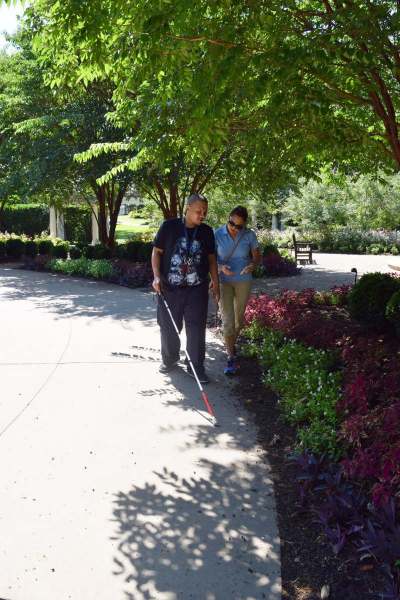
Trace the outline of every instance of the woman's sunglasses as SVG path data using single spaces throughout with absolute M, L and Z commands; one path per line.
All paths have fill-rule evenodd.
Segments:
M 244 225 L 242 224 L 238 224 L 234 223 L 230 218 L 228 221 L 229 225 L 238 230 L 239 230 L 243 229 Z

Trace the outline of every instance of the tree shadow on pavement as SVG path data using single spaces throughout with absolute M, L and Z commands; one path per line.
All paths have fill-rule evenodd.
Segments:
M 266 482 L 265 467 L 261 464 L 224 466 L 204 460 L 198 467 L 205 475 L 179 479 L 172 468 L 155 474 L 158 483 L 132 487 L 129 491 L 116 493 L 113 519 L 116 524 L 116 535 L 113 539 L 117 544 L 114 575 L 124 578 L 126 585 L 125 600 L 168 598 L 220 600 L 231 599 L 251 600 L 261 598 L 272 600 L 280 598 L 279 542 L 274 521 L 271 517 L 274 503 L 271 483 Z
M 97 318 L 109 317 L 118 320 L 124 320 L 137 319 L 145 324 L 154 325 L 156 303 L 153 300 L 153 295 L 149 289 L 132 289 L 103 282 L 81 278 L 61 276 L 56 274 L 27 271 L 4 267 L 0 269 L 1 289 L 1 298 L 5 300 L 33 300 L 38 308 L 44 308 L 56 314 L 60 318 L 65 318 L 73 316 Z

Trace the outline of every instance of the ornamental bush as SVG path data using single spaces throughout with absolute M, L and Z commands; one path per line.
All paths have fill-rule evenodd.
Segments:
M 29 240 L 25 242 L 24 254 L 26 257 L 33 258 L 38 254 L 38 245 L 35 241 L 31 240 Z
M 400 290 L 392 295 L 388 302 L 386 306 L 385 315 L 388 321 L 394 324 L 396 332 L 400 337 Z
M 125 258 L 132 261 L 137 261 L 138 259 L 139 250 L 141 246 L 142 242 L 139 240 L 132 240 L 124 244 L 125 248 Z M 121 258 L 123 258 L 122 255 Z
M 20 258 L 24 253 L 25 245 L 24 241 L 20 238 L 16 237 L 11 237 L 6 240 L 6 253 L 8 257 L 13 258 Z
M 66 259 L 68 256 L 69 246 L 68 242 L 59 242 L 53 246 L 53 256 L 56 258 L 61 258 Z
M 368 273 L 362 276 L 358 282 L 353 288 L 349 295 L 348 302 L 348 308 L 352 317 L 363 323 L 370 325 L 382 326 L 385 321 L 385 317 L 386 305 L 393 294 L 400 289 L 400 281 L 388 273 Z
M 71 259 L 76 259 L 81 258 L 82 254 L 82 250 L 79 246 L 75 245 L 71 245 L 69 249 L 69 254 Z
M 151 242 L 142 242 L 139 248 L 138 252 L 138 256 L 137 261 L 147 263 L 151 261 L 151 256 L 153 247 L 153 243 Z
M 38 243 L 38 253 L 41 255 L 52 255 L 54 245 L 52 240 L 48 238 L 43 238 L 45 239 L 41 239 Z
M 93 246 L 89 245 L 86 248 L 85 252 L 85 256 L 89 259 L 102 260 L 111 258 L 112 253 L 110 248 L 100 243 Z

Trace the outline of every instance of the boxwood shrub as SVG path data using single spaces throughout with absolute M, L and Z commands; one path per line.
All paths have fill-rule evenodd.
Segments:
M 13 237 L 6 240 L 6 253 L 8 257 L 13 258 L 20 258 L 24 253 L 25 248 L 25 244 L 22 239 L 18 238 L 13 238 Z
M 38 242 L 38 253 L 41 255 L 52 255 L 53 250 L 54 246 L 53 241 L 50 239 L 40 239 Z
M 68 256 L 69 246 L 68 242 L 63 241 L 65 242 L 58 242 L 53 248 L 52 255 L 57 258 L 61 258 L 66 259 Z
M 33 258 L 38 254 L 38 245 L 35 241 L 31 240 L 27 240 L 25 243 L 24 251 L 24 255 L 28 257 Z
M 386 306 L 392 295 L 400 289 L 400 280 L 387 273 L 378 273 L 368 273 L 362 276 L 358 282 L 351 291 L 348 298 L 348 308 L 351 316 L 359 321 L 369 325 L 375 325 L 380 326 L 385 322 Z

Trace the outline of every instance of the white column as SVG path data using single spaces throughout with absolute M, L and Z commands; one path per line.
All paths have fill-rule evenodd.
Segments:
M 53 237 L 57 237 L 57 216 L 55 207 L 51 206 L 50 207 L 50 212 L 49 210 L 50 219 L 49 224 L 50 236 Z
M 92 240 L 91 244 L 94 245 L 99 243 L 100 241 L 99 236 L 98 215 L 98 209 L 97 205 L 92 205 Z
M 279 229 L 279 220 L 278 215 L 274 214 L 272 216 L 272 230 L 274 231 L 278 231 Z
M 65 240 L 65 230 L 64 215 L 61 211 L 57 210 L 56 211 L 56 230 L 57 234 L 56 237 Z

